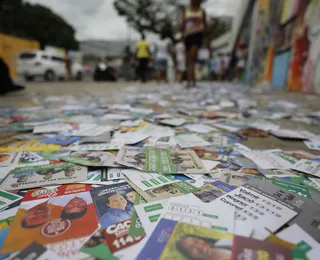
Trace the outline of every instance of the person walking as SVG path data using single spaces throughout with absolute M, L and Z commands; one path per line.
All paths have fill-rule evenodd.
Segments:
M 65 63 L 67 76 L 67 80 L 71 80 L 72 78 L 72 61 L 70 55 L 68 54 L 68 50 L 65 50 Z
M 183 11 L 183 15 L 182 22 L 178 30 L 184 34 L 184 39 L 186 51 L 187 61 L 187 78 L 188 82 L 186 87 L 189 88 L 196 85 L 195 68 L 196 60 L 197 62 L 198 52 L 204 41 L 205 41 L 210 54 L 211 54 L 211 49 L 210 45 L 209 38 L 208 28 L 206 20 L 206 15 L 205 11 L 201 8 L 201 4 L 202 0 L 190 0 L 190 7 Z
M 136 56 L 138 60 L 138 69 L 137 67 L 139 77 L 142 83 L 145 83 L 147 80 L 147 74 L 148 66 L 150 55 L 150 51 L 149 42 L 145 39 L 145 35 L 143 33 L 142 38 L 142 39 L 137 42 L 136 51 Z
M 170 53 L 173 57 L 172 44 L 170 38 L 166 38 L 164 33 L 162 31 L 161 35 L 160 40 L 157 45 L 156 63 L 156 67 L 157 73 L 156 71 L 157 76 L 157 80 L 160 84 L 161 81 L 168 82 L 167 76 L 168 62 L 169 55 Z
M 176 56 L 176 78 L 177 82 L 182 83 L 183 81 L 184 74 L 186 70 L 186 64 L 185 47 L 182 35 L 180 38 L 175 48 Z

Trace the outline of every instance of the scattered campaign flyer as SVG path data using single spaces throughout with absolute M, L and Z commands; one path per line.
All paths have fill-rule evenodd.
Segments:
M 239 151 L 242 155 L 250 159 L 261 168 L 264 169 L 290 169 L 292 165 L 292 162 L 288 161 L 286 158 L 282 158 L 279 153 L 282 150 L 252 150 L 248 151 L 242 150 L 243 151 Z
M 47 133 L 64 132 L 70 130 L 72 130 L 72 126 L 70 124 L 62 123 L 54 123 L 52 124 L 48 124 L 36 126 L 33 130 L 34 135 L 35 134 L 42 133 Z
M 209 133 L 214 131 L 218 131 L 219 130 L 215 128 L 204 124 L 187 124 L 183 126 L 183 127 L 187 129 L 191 132 L 204 133 Z
M 50 189 L 43 189 L 31 190 L 27 192 L 14 219 L 6 240 L 0 253 L 6 253 L 18 251 L 24 249 L 33 241 L 43 245 L 73 238 L 78 238 L 90 235 L 98 228 L 98 220 L 93 202 L 90 193 L 91 186 L 83 184 L 75 184 L 73 185 L 65 185 Z
M 71 144 L 81 139 L 81 137 L 77 136 L 72 136 L 68 133 L 63 133 L 61 134 L 60 134 L 51 138 L 47 138 L 43 139 L 40 140 L 41 143 L 54 144 L 60 145 L 62 146 L 66 146 Z
M 61 157 L 61 160 L 69 162 L 86 166 L 104 166 L 104 162 L 110 157 L 108 156 L 113 156 L 113 155 L 107 152 L 103 152 L 99 151 L 100 152 L 90 151 L 76 151 L 78 152 L 74 152 L 69 155 Z
M 300 213 L 300 209 L 297 207 L 277 198 L 272 196 L 260 189 L 247 184 L 244 185 L 220 197 L 216 200 L 214 202 L 218 204 L 220 209 L 221 209 L 227 206 L 236 208 L 236 220 L 235 224 L 237 231 L 241 233 L 246 231 L 245 229 L 250 225 L 253 229 L 253 238 L 262 239 L 266 239 L 270 234 L 266 229 L 271 230 L 269 231 L 274 232 L 288 222 L 298 214 Z
M 101 226 L 104 229 L 117 224 L 131 219 L 133 208 L 136 197 L 137 192 L 126 182 L 116 183 L 111 185 L 98 187 L 92 189 L 91 193 L 98 213 Z
M 320 246 L 318 242 L 315 240 L 307 233 L 300 227 L 296 224 L 293 225 L 284 229 L 276 234 L 277 237 L 288 242 L 295 244 L 297 248 L 304 252 L 308 260 L 317 260 L 319 257 Z
M 221 154 L 221 153 L 220 149 L 211 148 L 205 147 L 192 147 L 191 149 L 196 152 L 196 153 L 200 159 L 204 160 L 208 160 L 219 161 L 220 164 L 220 161 L 225 162 L 228 160 L 228 156 L 226 155 Z
M 130 185 L 136 191 L 148 202 L 159 200 L 167 199 L 171 197 L 176 197 L 180 196 L 200 190 L 198 188 L 186 182 L 181 181 L 179 182 L 174 183 L 165 185 L 164 186 L 145 191 L 143 191 L 133 183 L 130 180 L 126 179 L 126 180 Z
M 145 232 L 147 236 L 150 236 L 157 224 L 160 217 L 163 213 L 166 205 L 168 201 L 166 200 L 160 200 L 158 201 L 150 202 L 142 204 L 136 205 L 134 207 L 137 214 Z
M 302 159 L 300 160 L 292 166 L 292 169 L 302 172 L 318 177 L 320 177 L 320 163 L 318 162 L 313 161 L 305 159 Z
M 308 148 L 312 150 L 316 150 L 320 151 L 320 141 L 304 141 L 304 143 Z
M 156 173 L 152 173 L 142 172 L 137 170 L 131 169 L 124 169 L 122 172 L 126 177 L 138 187 L 142 190 L 144 191 L 159 187 L 176 182 L 178 182 L 172 176 L 168 175 L 161 175 Z
M 203 202 L 203 203 L 208 204 L 210 203 L 219 197 L 235 189 L 235 187 L 229 185 L 223 182 L 219 181 L 215 181 L 213 182 L 204 184 L 198 191 L 194 192 L 193 191 L 193 195 Z
M 253 179 L 249 181 L 250 185 L 266 193 L 275 198 L 280 199 L 295 206 L 302 210 L 297 216 L 287 223 L 289 225 L 297 224 L 311 236 L 319 242 L 320 240 L 320 224 L 319 217 L 320 205 L 312 200 L 307 198 L 303 196 L 300 196 L 296 193 L 291 192 L 287 190 L 258 179 Z
M 9 190 L 24 189 L 47 186 L 60 184 L 71 183 L 79 182 L 87 180 L 87 168 L 77 165 L 70 163 L 61 163 L 57 164 L 34 166 L 29 166 L 16 168 L 9 172 L 9 173 L 6 177 L 1 184 L 0 188 L 4 190 Z
M 137 132 L 130 132 L 122 133 L 118 132 L 114 134 L 112 138 L 111 143 L 115 144 L 124 145 L 124 144 L 129 145 L 133 145 L 142 141 L 150 137 L 150 135 L 142 133 L 141 134 L 138 130 Z
M 204 166 L 199 158 L 194 151 L 188 150 L 174 150 L 162 149 L 146 148 L 126 147 L 122 147 L 118 154 L 117 153 L 116 162 L 119 164 L 138 169 L 139 170 L 147 172 L 153 172 L 165 174 L 180 173 L 207 173 L 207 170 Z
M 56 151 L 60 149 L 61 147 L 60 145 L 39 143 L 39 140 L 28 140 L 26 141 L 20 141 L 13 143 L 8 146 L 1 146 L 0 148 L 0 152 L 15 152 L 30 151 L 34 152 L 43 151 Z
M 137 258 L 138 260 L 143 259 L 154 260 L 177 259 L 175 260 L 196 259 L 231 259 L 233 242 L 233 235 L 226 233 L 224 233 L 202 227 L 179 222 L 163 218 L 159 222 L 151 236 L 149 238 L 144 247 Z
M 129 235 L 132 236 L 142 236 L 142 237 L 146 236 L 146 234 L 141 222 L 141 221 L 134 207 L 132 214 L 131 221 L 131 222 L 129 230 Z M 140 194 L 136 194 L 136 197 L 134 205 L 138 205 L 147 203 L 147 202 Z
M 107 132 L 103 134 L 98 136 L 91 137 L 87 137 L 81 138 L 81 140 L 79 142 L 80 145 L 85 144 L 105 143 L 109 143 L 111 139 L 111 132 Z
M 0 153 L 0 167 L 4 167 L 12 165 L 16 163 L 16 160 L 18 155 L 17 153 L 9 152 L 7 153 Z
M 185 223 L 203 227 L 229 233 L 234 233 L 234 224 L 235 220 L 234 216 L 234 208 L 229 207 L 227 208 L 219 208 L 215 206 L 215 202 L 205 203 L 199 203 L 199 200 L 192 194 L 188 194 L 186 195 L 169 199 L 165 205 L 161 218 L 169 219 Z
M 122 146 L 123 145 L 107 143 L 102 143 L 104 144 L 88 144 L 71 146 L 66 148 L 67 149 L 71 151 L 96 151 L 113 150 L 119 150 Z
M 198 135 L 192 134 L 180 134 L 182 135 L 175 136 L 174 139 L 180 147 L 185 148 L 197 147 L 206 146 L 210 146 L 211 144 L 211 143 L 204 140 L 200 137 Z
M 232 186 L 234 186 L 238 187 L 243 185 L 248 182 L 248 180 L 254 177 L 252 175 L 240 172 L 235 172 L 237 171 L 222 169 L 224 170 L 219 170 L 220 172 L 220 176 L 219 180 L 228 184 Z
M 41 260 L 55 260 L 59 258 L 58 255 L 53 252 L 54 251 L 49 250 L 44 246 L 35 242 L 34 242 L 26 248 L 21 251 L 17 254 L 15 255 L 11 258 L 9 259 L 16 260 L 34 259 Z
M 17 161 L 18 165 L 29 164 L 37 163 L 39 162 L 43 162 L 44 165 L 46 160 L 43 156 L 42 156 L 35 152 L 20 152 L 18 155 Z
M 186 120 L 182 118 L 173 118 L 169 119 L 164 119 L 160 121 L 158 121 L 162 124 L 172 126 L 181 126 L 186 123 Z
M 0 191 L 0 210 L 2 210 L 12 204 L 22 199 L 23 197 L 20 196 L 12 193 L 1 190 Z
M 104 133 L 112 131 L 114 128 L 111 126 L 98 126 L 92 125 L 94 126 L 84 127 L 83 129 L 77 130 L 72 131 L 72 134 L 70 135 L 76 136 L 93 137 L 99 136 L 104 134 Z

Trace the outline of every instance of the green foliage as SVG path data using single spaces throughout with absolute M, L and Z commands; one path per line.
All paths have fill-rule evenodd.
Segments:
M 32 5 L 28 3 L 21 4 L 21 0 L 9 0 L 5 5 L 10 7 L 8 11 L 2 11 L 1 14 L 3 17 L 1 20 L 3 26 L 0 27 L 0 31 L 3 33 L 36 40 L 40 42 L 42 48 L 47 45 L 49 45 L 76 50 L 78 49 L 78 43 L 75 39 L 75 31 L 66 21 L 46 7 L 39 5 Z

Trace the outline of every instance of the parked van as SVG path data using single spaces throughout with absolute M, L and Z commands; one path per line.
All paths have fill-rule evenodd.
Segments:
M 51 81 L 60 80 L 64 79 L 66 75 L 66 71 L 65 60 L 63 55 L 59 55 L 53 54 L 43 51 L 26 51 L 19 54 L 17 60 L 17 70 L 19 75 L 23 76 L 28 81 L 33 81 L 36 77 L 40 77 L 47 81 Z M 84 73 L 83 69 L 81 65 L 77 63 L 72 63 L 72 75 L 74 79 L 79 80 L 83 80 Z

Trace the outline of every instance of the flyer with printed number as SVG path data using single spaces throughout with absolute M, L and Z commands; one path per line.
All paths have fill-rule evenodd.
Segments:
M 131 219 L 134 204 L 136 197 L 136 192 L 126 181 L 121 183 L 116 183 L 111 185 L 98 187 L 92 189 L 91 194 L 99 216 L 100 223 L 102 228 L 107 228 L 110 226 L 115 225 L 121 222 L 126 221 Z
M 28 191 L 25 196 L 15 217 L 6 240 L 0 253 L 15 252 L 27 247 L 33 241 L 43 245 L 73 238 L 78 238 L 90 235 L 98 228 L 98 220 L 93 202 L 90 193 L 91 186 L 83 184 L 76 184 L 72 185 L 65 185 L 52 189 L 40 189 Z
M 272 196 L 260 189 L 247 184 L 242 186 L 220 197 L 215 201 L 220 209 L 227 207 L 233 207 L 236 211 L 236 220 L 235 224 L 237 229 L 237 234 L 241 234 L 247 226 L 251 226 L 253 229 L 253 238 L 262 239 L 266 239 L 270 233 L 266 229 L 270 230 L 272 232 L 276 231 L 285 224 L 295 217 L 295 216 L 301 212 L 299 208 L 282 200 Z
M 155 173 L 149 173 L 131 169 L 124 169 L 122 172 L 126 177 L 138 187 L 142 190 L 144 191 L 159 187 L 176 182 L 179 180 L 175 180 L 173 176 L 169 175 L 162 175 Z
M 61 163 L 57 164 L 34 166 L 29 166 L 16 168 L 10 171 L 6 177 L 1 184 L 1 189 L 6 190 L 26 189 L 31 188 L 47 186 L 60 184 L 81 182 L 87 180 L 87 167 L 80 166 L 70 163 Z
M 140 170 L 140 171 L 151 172 L 166 174 L 177 173 L 205 173 L 208 171 L 204 166 L 199 158 L 194 151 L 188 150 L 174 150 L 160 149 L 146 148 L 126 147 L 122 147 L 117 155 L 116 160 L 117 163 Z

